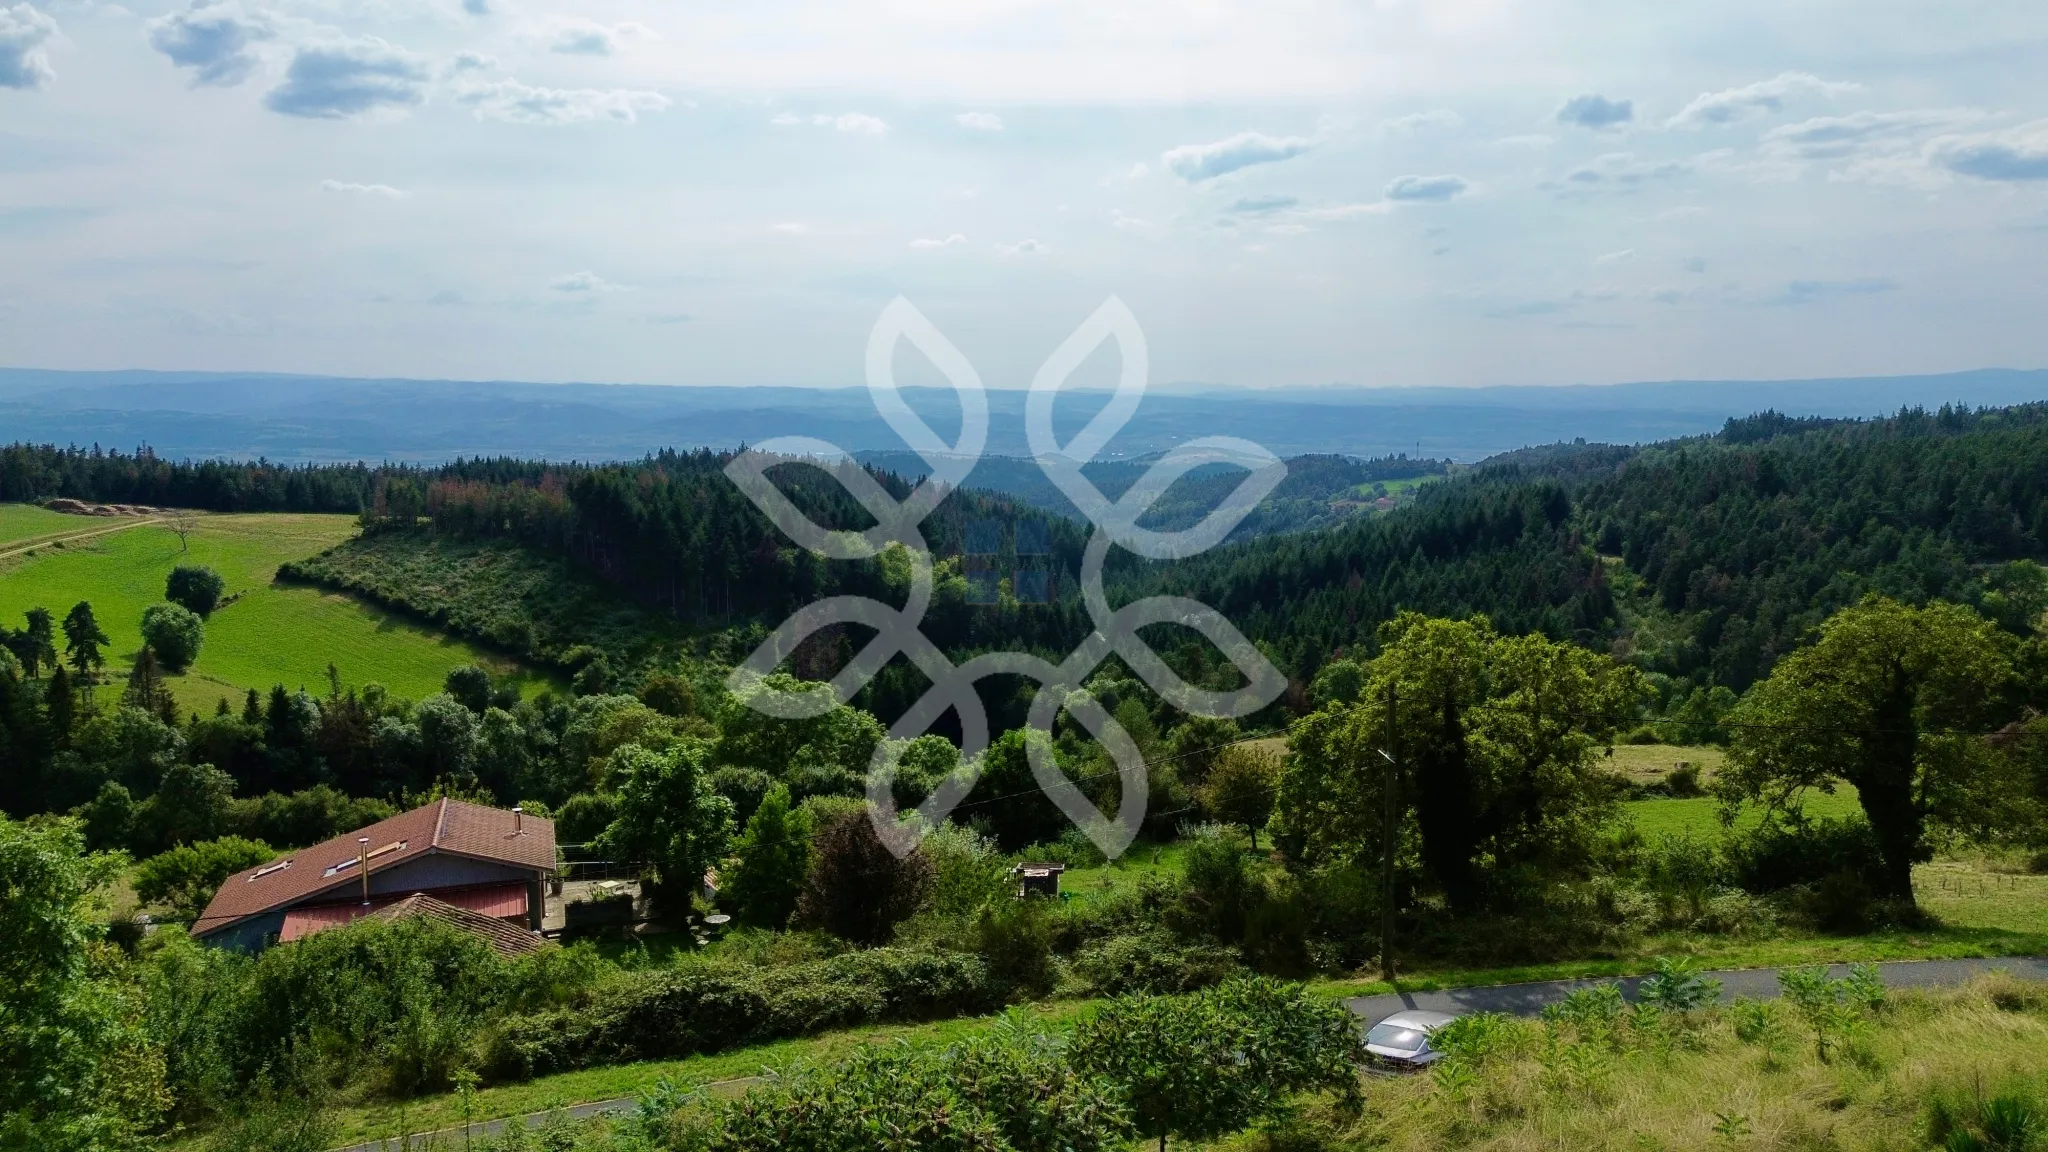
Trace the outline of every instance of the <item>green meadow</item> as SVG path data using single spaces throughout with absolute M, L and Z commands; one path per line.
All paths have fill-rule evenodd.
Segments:
M 124 521 L 110 518 L 85 517 L 58 513 L 28 504 L 0 504 L 0 551 L 11 551 L 9 546 L 53 536 L 114 526 Z
M 1719 802 L 1712 797 L 1680 799 L 1658 799 L 1630 802 L 1623 805 L 1624 813 L 1646 837 L 1653 838 L 1660 834 L 1680 835 L 1689 831 L 1700 836 L 1713 837 L 1720 833 Z M 1811 818 L 1844 817 L 1860 813 L 1860 803 L 1854 788 L 1842 784 L 1833 794 L 1813 792 L 1804 797 L 1803 810 Z M 1747 804 L 1737 817 L 1736 827 L 1741 830 L 1755 827 L 1762 820 L 1762 808 Z
M 247 688 L 266 692 L 274 683 L 324 694 L 331 662 L 347 687 L 377 682 L 398 695 L 416 699 L 437 692 L 448 669 L 473 662 L 519 679 L 527 692 L 538 692 L 548 680 L 504 657 L 346 596 L 308 587 L 272 583 L 280 563 L 313 555 L 354 535 L 354 518 L 340 515 L 243 514 L 199 516 L 185 549 L 168 527 L 150 523 L 83 540 L 58 541 L 0 560 L 0 620 L 16 628 L 25 610 L 42 605 L 60 620 L 75 602 L 87 600 L 111 640 L 107 671 L 119 681 L 141 645 L 139 626 L 143 608 L 162 600 L 166 576 L 180 563 L 209 565 L 224 577 L 229 599 L 210 616 L 200 657 L 188 672 L 168 679 L 182 708 L 209 711 L 222 696 L 237 704 Z M 0 505 L 0 531 L 22 539 L 119 523 Z M 53 530 L 43 516 L 61 522 Z

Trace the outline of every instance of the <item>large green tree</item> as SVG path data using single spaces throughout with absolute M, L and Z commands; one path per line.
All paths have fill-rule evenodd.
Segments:
M 104 914 L 96 895 L 120 872 L 118 857 L 87 854 L 76 823 L 65 819 L 20 823 L 0 817 L 0 1147 L 48 1152 L 103 1152 L 130 1147 L 169 1103 L 163 1090 L 163 1061 L 137 1034 L 125 988 L 111 976 L 104 943 Z
M 655 900 L 669 911 L 687 910 L 692 892 L 710 867 L 723 857 L 732 835 L 732 804 L 709 785 L 702 746 L 691 740 L 660 753 L 629 744 L 612 753 L 612 765 L 617 787 L 617 815 L 593 846 L 602 855 L 613 860 L 641 862 L 651 868 Z
M 735 846 L 735 859 L 721 875 L 720 900 L 733 908 L 737 919 L 744 925 L 775 931 L 785 927 L 794 911 L 811 862 L 810 823 L 804 811 L 792 810 L 788 788 L 778 784 L 767 793 L 748 821 L 744 832 Z
M 204 638 L 204 624 L 198 614 L 178 604 L 164 602 L 144 608 L 141 620 L 141 632 L 145 642 L 169 672 L 181 672 L 198 657 Z
M 1816 641 L 1781 660 L 1768 678 L 1752 688 L 1731 716 L 1731 754 L 1717 786 L 1728 812 L 1743 801 L 1760 801 L 1775 809 L 1794 808 L 1808 791 L 1832 792 L 1841 783 L 1853 786 L 1878 842 L 1884 865 L 1885 896 L 1912 901 L 1912 865 L 1930 857 L 1929 826 L 1966 822 L 1991 763 L 1983 741 L 1971 733 L 1998 721 L 2013 674 L 2013 643 L 1993 623 L 1966 607 L 1939 601 L 1917 608 L 1875 594 L 1826 620 Z
M 1306 719 L 1295 731 L 1277 802 L 1290 843 L 1312 861 L 1367 863 L 1382 853 L 1386 787 L 1395 787 L 1397 851 L 1413 851 L 1422 869 L 1459 911 L 1472 910 L 1487 892 L 1482 862 L 1499 871 L 1522 863 L 1565 869 L 1580 862 L 1611 801 L 1598 778 L 1597 750 L 1635 712 L 1640 689 L 1636 672 L 1598 653 L 1536 635 L 1502 637 L 1482 618 L 1447 620 L 1405 613 L 1381 627 L 1381 654 L 1371 664 L 1356 704 L 1333 702 Z

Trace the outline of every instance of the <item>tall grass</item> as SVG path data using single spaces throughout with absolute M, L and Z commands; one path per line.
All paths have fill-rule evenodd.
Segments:
M 1442 1150 L 1637 1152 L 1647 1149 L 1824 1149 L 1920 1150 L 1942 1145 L 1952 1130 L 1980 1134 L 2014 1123 L 2013 1108 L 2041 1108 L 2048 1095 L 2048 987 L 1991 975 L 1959 990 L 1894 992 L 1872 1008 L 1868 990 L 1848 982 L 1804 1002 L 1753 1002 L 1689 1012 L 1650 1011 L 1588 1001 L 1540 1023 L 1496 1018 L 1483 1027 L 1466 1026 L 1451 1071 L 1372 1082 L 1363 1114 L 1348 1117 L 1334 1104 L 1313 1103 L 1280 1130 L 1237 1137 L 1226 1146 L 1246 1152 L 1381 1148 L 1394 1152 L 1438 1152 Z M 1815 1045 L 1817 1031 L 1832 1039 Z

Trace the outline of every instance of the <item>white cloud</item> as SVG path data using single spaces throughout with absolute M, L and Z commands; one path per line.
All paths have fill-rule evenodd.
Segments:
M 395 199 L 403 199 L 408 197 L 409 193 L 389 185 L 346 182 L 332 179 L 322 180 L 320 187 L 331 192 Z
M 965 112 L 955 116 L 955 122 L 961 126 L 975 131 L 1001 131 L 1005 127 L 999 116 L 984 112 Z
M 472 71 L 489 70 L 495 68 L 498 63 L 496 57 L 472 51 L 461 51 L 456 54 L 451 62 L 449 70 L 453 73 Z
M 1621 127 L 1634 119 L 1634 103 L 1628 99 L 1613 100 L 1598 94 L 1589 93 L 1570 98 L 1561 105 L 1554 116 L 1559 123 L 1597 131 Z
M 1827 81 L 1805 72 L 1785 72 L 1775 77 L 1740 87 L 1699 95 L 1666 123 L 1672 128 L 1698 128 L 1727 124 L 1764 114 L 1780 112 L 1789 98 L 1804 95 L 1832 96 L 1862 90 L 1856 83 Z
M 1464 194 L 1470 189 L 1470 183 L 1459 175 L 1446 174 L 1434 176 L 1404 175 L 1389 183 L 1383 193 L 1388 201 L 1443 203 Z
M 1640 159 L 1630 151 L 1604 154 L 1567 174 L 1565 180 L 1571 185 L 1583 188 L 1618 185 L 1629 186 L 1685 174 L 1692 170 L 1690 163 L 1678 160 L 1656 161 Z
M 1279 235 L 1298 235 L 1313 231 L 1308 226 L 1296 223 L 1281 223 L 1268 226 L 1265 230 L 1268 234 Z
M 1772 129 L 1762 137 L 1762 150 L 1777 157 L 1807 160 L 1827 160 L 1848 158 L 1873 151 L 1889 151 L 1932 131 L 1939 131 L 1981 118 L 1982 114 L 1964 111 L 1913 110 L 1896 112 L 1861 112 L 1839 117 L 1820 117 Z
M 917 238 L 909 241 L 909 247 L 918 250 L 935 250 L 968 243 L 968 238 L 961 233 L 952 233 L 942 239 L 926 238 Z
M 1491 142 L 1498 146 L 1517 147 L 1547 147 L 1555 143 L 1555 138 L 1545 134 L 1524 134 L 1499 138 Z
M 1141 230 L 1148 229 L 1154 226 L 1152 221 L 1139 217 L 1127 215 L 1119 209 L 1113 209 L 1112 226 L 1119 229 L 1132 230 Z
M 454 100 L 473 109 L 476 118 L 524 124 L 557 125 L 604 120 L 625 123 L 635 122 L 640 113 L 662 111 L 672 106 L 672 99 L 653 91 L 576 89 L 568 90 L 529 86 L 514 79 L 467 82 L 456 86 Z
M 552 23 L 547 34 L 549 49 L 554 53 L 568 55 L 611 56 L 618 51 L 623 40 L 660 40 L 659 36 L 646 26 L 631 22 L 609 25 L 581 18 L 561 18 Z
M 849 112 L 834 116 L 819 116 L 813 118 L 813 123 L 823 126 L 829 126 L 840 132 L 880 135 L 889 132 L 889 126 L 878 117 L 856 112 Z
M 175 66 L 193 68 L 193 86 L 234 86 L 247 78 L 258 62 L 253 46 L 275 35 L 268 20 L 261 15 L 246 15 L 234 2 L 210 4 L 198 0 L 189 8 L 147 21 L 144 25 L 151 46 L 168 57 Z
M 1030 255 L 1046 255 L 1050 250 L 1037 239 L 1025 239 L 1013 244 L 996 244 L 995 249 L 999 255 L 1010 257 Z
M 43 45 L 61 30 L 55 20 L 29 3 L 22 3 L 10 7 L 0 6 L 0 87 L 27 90 L 39 89 L 54 80 L 55 76 Z
M 1136 162 L 1123 177 L 1127 181 L 1135 181 L 1145 178 L 1150 172 L 1148 165 L 1142 162 Z
M 356 116 L 386 108 L 404 109 L 424 103 L 430 71 L 424 59 L 375 37 L 303 45 L 296 50 L 283 83 L 266 95 L 265 104 L 273 111 L 289 116 L 332 119 Z
M 552 291 L 567 294 L 597 294 L 630 290 L 627 286 L 609 282 L 590 271 L 584 270 L 557 278 L 549 285 Z
M 1594 263 L 1600 265 L 1617 263 L 1629 260 L 1635 255 L 1635 249 L 1629 248 L 1604 254 L 1595 258 Z
M 1274 138 L 1255 132 L 1244 132 L 1219 141 L 1177 147 L 1164 153 L 1160 159 L 1167 170 L 1185 181 L 1192 183 L 1214 178 L 1255 165 L 1281 161 L 1312 150 L 1314 141 L 1297 137 Z
M 1259 215 L 1268 214 L 1298 206 L 1298 201 L 1296 197 L 1281 195 L 1242 197 L 1230 205 L 1227 211 L 1234 214 L 1247 215 Z
M 1437 109 L 1389 119 L 1381 123 L 1380 130 L 1386 135 L 1407 136 L 1431 130 L 1452 129 L 1460 126 L 1463 122 L 1458 113 L 1449 109 Z
M 2048 181 L 2048 120 L 2041 120 L 2002 132 L 1972 135 L 1949 135 L 1936 138 L 1927 145 L 1927 155 L 1933 164 L 1948 172 L 1981 180 L 2001 182 Z

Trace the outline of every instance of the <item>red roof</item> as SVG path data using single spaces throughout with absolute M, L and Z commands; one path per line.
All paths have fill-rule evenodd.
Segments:
M 376 896 L 367 907 L 358 900 L 297 906 L 287 911 L 279 941 L 288 942 L 327 928 L 343 925 L 367 915 L 380 915 L 387 909 L 414 899 L 422 893 L 393 893 Z M 493 919 L 524 918 L 528 911 L 527 885 L 512 883 L 435 890 L 432 895 L 441 903 Z
M 383 900 L 366 913 L 361 903 L 304 906 L 287 912 L 280 941 L 291 941 L 368 916 L 390 921 L 426 915 L 481 937 L 504 956 L 519 956 L 539 949 L 545 942 L 532 932 L 486 909 L 494 892 L 500 908 L 516 905 L 517 911 L 507 915 L 523 915 L 526 904 L 524 886 L 514 884 L 463 891 L 443 891 L 436 896 L 419 893 Z
M 446 798 L 234 875 L 225 881 L 191 931 L 196 936 L 208 935 L 243 919 L 326 896 L 343 898 L 350 889 L 361 892 L 360 854 L 366 847 L 370 854 L 369 869 L 373 875 L 428 854 L 440 853 L 546 872 L 555 870 L 555 843 L 553 822 L 532 816 L 517 817 L 511 812 Z

